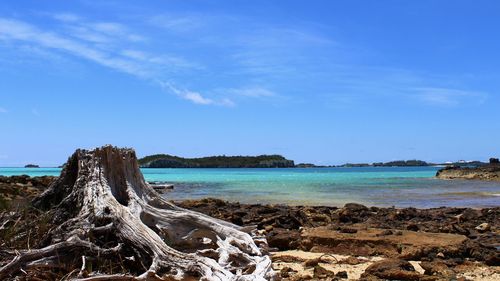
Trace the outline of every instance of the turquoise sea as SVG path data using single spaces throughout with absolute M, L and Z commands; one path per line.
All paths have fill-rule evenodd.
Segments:
M 368 167 L 364 168 L 316 168 L 236 169 L 142 169 L 145 179 L 151 181 L 171 183 L 176 187 L 164 195 L 167 199 L 178 200 L 212 197 L 245 203 L 269 203 L 303 205 L 321 205 L 340 206 L 348 202 L 356 202 L 372 206 L 416 207 L 421 208 L 445 206 L 476 207 L 500 206 L 500 183 L 496 182 L 441 180 L 433 178 L 438 167 Z M 60 168 L 0 168 L 0 175 L 15 175 L 26 174 L 31 176 L 52 175 L 59 175 Z

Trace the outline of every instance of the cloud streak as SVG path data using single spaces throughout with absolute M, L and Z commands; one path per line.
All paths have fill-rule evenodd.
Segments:
M 455 107 L 465 103 L 474 104 L 480 104 L 484 103 L 487 97 L 487 93 L 478 92 L 474 92 L 454 89 L 444 88 L 416 88 L 412 89 L 416 94 L 416 98 L 429 105 L 438 106 Z
M 104 52 L 91 47 L 86 44 L 72 40 L 51 32 L 45 32 L 29 24 L 20 21 L 4 19 L 0 18 L 0 38 L 21 41 L 38 45 L 48 48 L 59 50 L 94 62 L 113 69 L 140 77 L 147 77 L 147 72 L 131 62 L 121 58 L 112 56 Z
M 55 16 L 57 20 L 73 24 L 70 29 L 74 31 L 73 38 L 53 32 L 42 30 L 30 24 L 16 20 L 0 18 L 0 39 L 32 44 L 36 46 L 59 51 L 91 61 L 105 67 L 121 72 L 126 73 L 145 80 L 160 81 L 161 75 L 166 70 L 174 71 L 179 68 L 198 69 L 202 67 L 178 57 L 164 55 L 158 56 L 152 55 L 144 51 L 128 49 L 123 50 L 112 48 L 108 46 L 104 47 L 96 45 L 110 42 L 106 35 L 133 41 L 143 40 L 133 34 L 127 34 L 126 29 L 122 24 L 110 23 L 83 24 L 80 17 L 70 14 L 60 14 Z M 179 97 L 196 104 L 203 105 L 218 105 L 231 106 L 235 104 L 229 99 L 216 100 L 204 97 L 200 93 L 171 86 L 165 88 Z
M 410 70 L 370 65 L 364 62 L 357 64 L 342 57 L 344 51 L 353 57 L 352 49 L 333 40 L 330 36 L 314 26 L 303 24 L 299 26 L 291 24 L 287 25 L 256 23 L 244 18 L 185 14 L 156 15 L 142 23 L 151 28 L 156 27 L 155 34 L 165 35 L 161 43 L 173 41 L 172 49 L 181 48 L 176 53 L 186 53 L 195 57 L 201 53 L 200 58 L 206 61 L 207 65 L 194 62 L 178 55 L 167 53 L 162 49 L 159 53 L 147 49 L 153 39 L 135 34 L 127 25 L 110 21 L 89 21 L 80 16 L 68 13 L 50 15 L 59 24 L 49 31 L 22 21 L 0 18 L 0 39 L 9 40 L 33 46 L 33 50 L 56 50 L 55 54 L 68 54 L 135 77 L 156 83 L 166 92 L 197 105 L 234 106 L 238 102 L 252 99 L 263 101 L 285 97 L 305 102 L 317 98 L 346 106 L 352 106 L 376 99 L 390 99 L 402 102 L 417 101 L 422 105 L 448 107 L 460 106 L 466 103 L 480 104 L 489 97 L 486 93 L 465 90 L 446 86 L 455 84 L 452 78 L 437 79 L 424 73 L 415 73 Z M 178 78 L 187 73 L 190 79 L 199 79 L 199 85 L 224 82 L 231 85 L 217 85 L 215 89 L 195 90 L 179 86 Z M 225 26 L 224 39 L 216 31 Z M 357 60 L 364 55 L 356 55 Z M 192 48 L 187 52 L 182 49 Z M 269 89 L 276 89 L 279 93 Z
M 268 98 L 278 97 L 278 94 L 268 89 L 261 87 L 255 86 L 255 87 L 233 88 L 227 89 L 222 91 L 229 93 L 234 96 L 246 97 L 249 98 L 255 98 L 259 99 Z
M 167 91 L 171 92 L 180 97 L 184 99 L 200 105 L 214 105 L 233 107 L 235 104 L 232 100 L 228 98 L 224 98 L 219 100 L 203 97 L 200 93 L 184 89 L 179 88 L 168 82 L 160 82 L 163 88 Z

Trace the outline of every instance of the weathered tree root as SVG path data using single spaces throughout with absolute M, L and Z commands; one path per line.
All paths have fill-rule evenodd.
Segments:
M 89 151 L 79 149 L 70 157 L 58 180 L 51 185 L 49 189 L 33 202 L 34 206 L 52 212 L 54 221 L 60 225 L 48 233 L 49 243 L 45 248 L 22 252 L 9 263 L 0 269 L 0 279 L 6 279 L 25 269 L 36 268 L 49 269 L 63 266 L 66 261 L 79 261 L 80 270 L 73 270 L 78 274 L 74 278 L 84 280 L 273 280 L 275 275 L 271 267 L 271 260 L 266 252 L 267 244 L 264 238 L 257 236 L 254 232 L 246 233 L 247 229 L 195 212 L 180 208 L 166 201 L 146 183 L 139 169 L 134 151 L 130 149 L 120 149 L 108 146 Z M 88 272 L 87 263 L 91 265 L 97 260 L 118 260 L 123 263 L 122 268 L 126 271 L 119 274 L 106 272 Z

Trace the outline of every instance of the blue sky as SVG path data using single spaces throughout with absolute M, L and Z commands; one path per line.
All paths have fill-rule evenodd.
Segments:
M 31 162 L 46 166 L 62 164 L 77 147 L 90 148 L 108 143 L 135 148 L 140 156 L 155 153 L 166 153 L 189 157 L 212 155 L 248 155 L 279 153 L 297 161 L 330 164 L 416 159 L 435 161 L 482 159 L 500 155 L 499 37 L 500 5 L 497 1 L 215 1 L 208 0 L 190 1 L 20 1 L 0 1 L 0 162 L 0 166 L 19 166 Z

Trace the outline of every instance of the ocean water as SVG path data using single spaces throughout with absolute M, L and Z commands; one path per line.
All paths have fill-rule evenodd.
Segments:
M 423 208 L 445 206 L 470 207 L 485 207 L 500 206 L 500 182 L 467 181 L 457 180 L 442 180 L 434 178 L 438 167 L 365 167 L 361 168 L 319 168 L 233 169 L 141 169 L 146 180 L 174 184 L 174 189 L 163 194 L 167 199 L 176 200 L 195 199 L 212 197 L 245 203 L 263 203 L 305 205 L 319 205 L 340 206 L 349 202 L 355 202 L 373 206 L 387 206 Z M 31 176 L 52 175 L 59 175 L 61 169 L 53 168 L 0 168 L 0 175 L 14 175 L 27 174 Z

